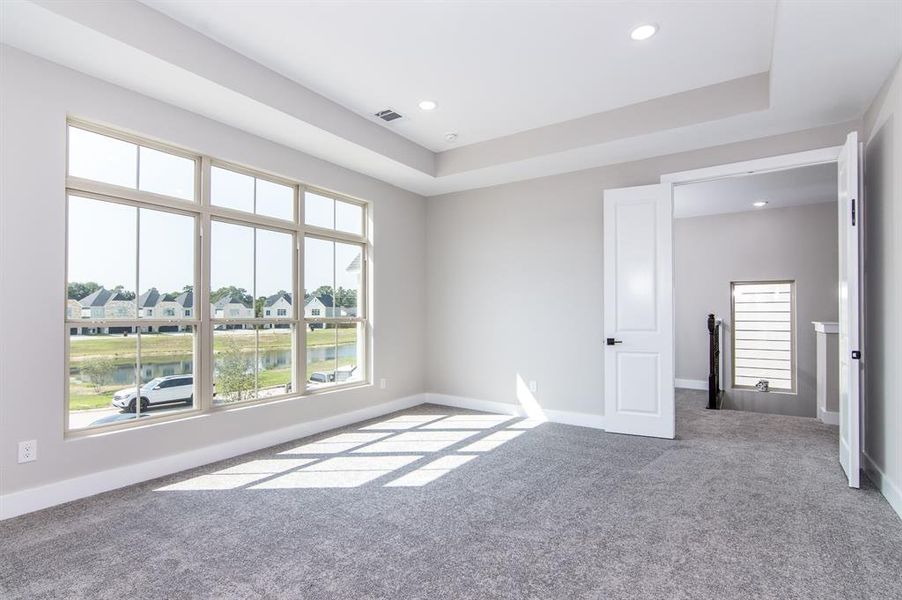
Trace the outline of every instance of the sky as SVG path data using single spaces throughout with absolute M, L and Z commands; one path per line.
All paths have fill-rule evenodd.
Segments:
M 68 254 L 68 278 L 70 282 L 96 282 L 109 289 L 121 284 L 127 291 L 136 291 L 136 284 L 142 291 L 154 287 L 163 292 L 180 291 L 187 285 L 193 285 L 194 273 L 194 218 L 74 196 L 70 196 L 69 207 Z M 140 270 L 138 266 L 138 216 L 140 212 Z M 140 283 L 136 278 L 140 271 Z
M 96 282 L 109 289 L 118 285 L 140 294 L 152 287 L 166 294 L 194 284 L 194 217 L 102 201 L 71 195 L 69 201 L 68 264 L 69 282 Z M 70 174 L 109 183 L 193 200 L 194 161 L 70 127 Z M 211 230 L 211 289 L 232 285 L 247 290 L 255 297 L 272 295 L 280 290 L 292 290 L 292 234 L 216 221 Z M 293 219 L 293 188 L 215 167 L 211 175 L 211 200 L 215 205 L 250 211 L 278 218 Z M 357 245 L 307 238 L 304 245 L 305 289 L 312 290 L 322 286 L 355 288 L 358 274 L 345 270 L 360 251 Z M 344 231 L 361 232 L 363 210 L 358 206 L 307 192 L 304 205 L 307 224 Z
M 110 289 L 120 284 L 127 290 L 142 293 L 153 286 L 162 292 L 181 291 L 185 286 L 194 285 L 194 217 L 90 199 L 72 195 L 69 202 L 69 282 L 94 281 Z M 254 297 L 269 296 L 280 290 L 291 290 L 293 245 L 291 234 L 217 221 L 213 221 L 211 235 L 211 289 L 230 286 L 247 289 Z M 357 275 L 346 270 L 360 251 L 358 245 L 308 238 L 304 245 L 305 286 L 309 291 L 322 286 L 353 288 L 357 285 Z

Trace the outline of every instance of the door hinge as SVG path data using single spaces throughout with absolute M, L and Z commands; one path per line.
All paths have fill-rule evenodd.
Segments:
M 854 227 L 856 224 L 856 199 L 852 197 L 851 204 L 851 225 Z
M 852 359 L 856 360 L 860 360 L 861 358 L 861 352 L 860 350 L 856 350 L 851 352 L 851 355 Z

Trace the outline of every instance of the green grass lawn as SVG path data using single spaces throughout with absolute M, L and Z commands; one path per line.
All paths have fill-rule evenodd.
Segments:
M 92 336 L 73 340 L 70 344 L 70 361 L 75 362 L 89 358 L 99 357 L 122 358 L 134 354 L 136 347 L 136 335 L 132 334 L 127 337 L 119 335 Z M 152 357 L 161 356 L 167 358 L 191 353 L 192 338 L 184 334 L 146 334 L 141 334 L 141 348 L 142 362 L 152 362 Z M 328 346 L 334 344 L 337 336 L 338 344 L 353 343 L 356 339 L 356 328 L 343 328 L 335 330 L 317 329 L 306 333 L 306 343 L 307 347 Z M 259 336 L 261 350 L 291 349 L 291 337 L 287 328 L 276 330 L 261 330 Z M 229 331 L 214 334 L 214 352 L 222 351 L 230 339 L 252 338 L 253 331 Z
M 133 361 L 136 345 L 136 336 L 110 335 L 78 339 L 70 344 L 71 363 L 76 369 L 79 362 L 100 357 L 112 359 L 114 363 L 128 363 Z M 141 360 L 144 365 L 186 359 L 192 356 L 192 337 L 187 335 L 169 334 L 141 334 Z M 83 410 L 109 407 L 114 393 L 128 386 L 123 384 L 104 385 L 99 392 L 90 384 L 70 375 L 69 402 L 71 410 Z M 307 332 L 307 347 L 332 346 L 337 338 L 339 344 L 356 342 L 356 328 L 343 328 L 336 330 L 316 330 Z M 219 333 L 214 336 L 214 352 L 223 352 L 229 343 L 237 343 L 242 351 L 253 351 L 253 331 Z M 292 345 L 290 330 L 260 330 L 259 337 L 261 350 L 290 350 Z M 270 388 L 291 382 L 291 368 L 260 370 L 257 379 L 259 388 Z M 322 361 L 307 364 L 307 379 L 315 371 L 332 371 L 335 367 L 335 361 Z M 338 366 L 352 365 L 357 361 L 352 357 L 338 359 Z
M 75 411 L 110 407 L 113 394 L 124 386 L 107 386 L 103 387 L 101 392 L 97 393 L 92 385 L 83 383 L 70 376 L 69 401 L 69 405 L 70 411 Z

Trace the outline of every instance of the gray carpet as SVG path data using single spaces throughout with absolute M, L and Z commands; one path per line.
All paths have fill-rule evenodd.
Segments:
M 538 598 L 652 598 L 727 599 L 731 598 L 902 599 L 902 522 L 865 478 L 863 490 L 847 489 L 837 458 L 837 431 L 814 420 L 729 411 L 704 411 L 702 393 L 679 392 L 676 441 L 612 435 L 595 430 L 547 423 L 530 428 L 515 418 L 502 423 L 471 416 L 438 421 L 439 415 L 477 415 L 466 411 L 426 406 L 0 523 L 0 598 L 14 598 Z

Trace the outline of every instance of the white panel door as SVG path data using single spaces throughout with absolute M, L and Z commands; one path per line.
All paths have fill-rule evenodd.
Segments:
M 839 366 L 839 416 L 840 434 L 839 446 L 840 462 L 847 475 L 850 487 L 859 487 L 860 452 L 860 266 L 859 260 L 861 203 L 859 175 L 859 149 L 857 132 L 852 132 L 848 136 L 838 159 L 839 305 L 839 329 L 838 340 Z
M 670 183 L 606 190 L 604 194 L 604 300 L 605 354 L 604 380 L 605 429 L 612 432 L 670 438 L 675 434 L 672 250 L 672 204 Z

